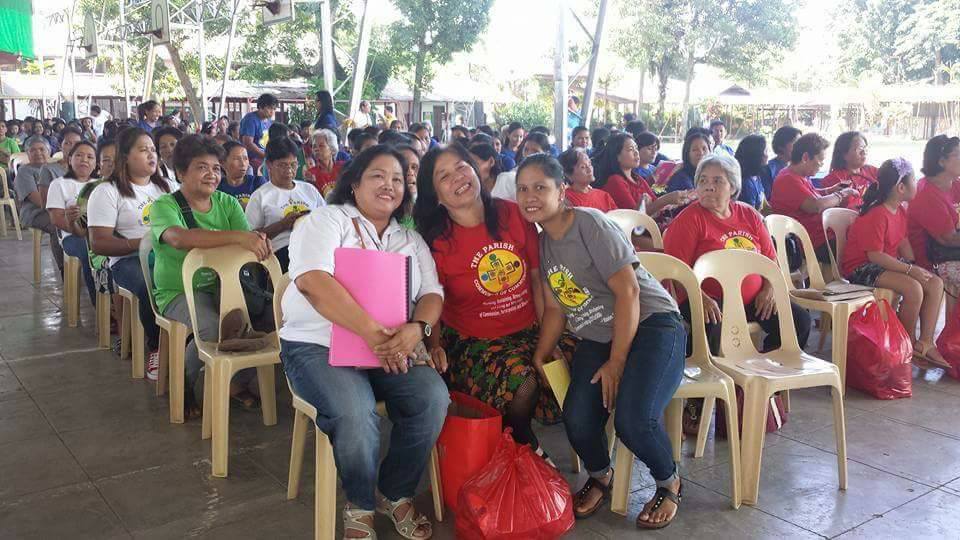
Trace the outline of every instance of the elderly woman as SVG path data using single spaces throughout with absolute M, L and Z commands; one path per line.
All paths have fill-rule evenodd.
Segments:
M 610 194 L 600 189 L 594 189 L 591 185 L 595 180 L 592 163 L 586 151 L 578 147 L 572 147 L 559 155 L 559 160 L 567 185 L 564 191 L 567 204 L 571 207 L 584 207 L 595 208 L 605 213 L 618 208 Z
M 345 163 L 341 161 L 336 161 L 335 157 L 337 153 L 338 145 L 336 134 L 328 129 L 317 129 L 310 136 L 311 153 L 314 164 L 307 172 L 313 177 L 314 185 L 324 197 L 334 188 L 337 179 Z
M 860 132 L 852 131 L 841 134 L 836 140 L 830 165 L 830 173 L 822 180 L 820 185 L 824 188 L 829 188 L 836 185 L 855 188 L 858 194 L 849 198 L 846 202 L 846 208 L 859 209 L 863 203 L 863 196 L 869 187 L 877 182 L 878 168 L 866 164 L 868 143 L 866 139 Z
M 846 206 L 848 198 L 859 197 L 859 191 L 844 184 L 837 184 L 828 188 L 816 189 L 809 178 L 819 171 L 825 160 L 825 151 L 830 143 L 817 133 L 807 133 L 799 138 L 793 145 L 791 156 L 791 164 L 780 172 L 773 186 L 770 204 L 775 213 L 786 215 L 799 221 L 808 232 L 819 262 L 826 264 L 830 263 L 830 250 L 835 249 L 835 240 L 826 236 L 822 224 L 822 212 L 829 208 Z
M 398 224 L 410 197 L 405 180 L 406 164 L 402 154 L 387 146 L 377 146 L 357 156 L 344 170 L 330 196 L 330 205 L 310 213 L 290 236 L 290 277 L 293 281 L 282 299 L 284 318 L 280 333 L 282 362 L 294 391 L 317 409 L 317 428 L 328 434 L 347 501 L 343 514 L 345 538 L 375 538 L 374 509 L 389 516 L 404 539 L 424 539 L 432 537 L 431 523 L 414 508 L 412 497 L 442 426 L 449 402 L 448 392 L 436 369 L 444 370 L 444 364 L 414 365 L 407 363 L 418 343 L 430 336 L 443 308 L 443 294 L 429 248 L 419 234 Z M 367 249 L 397 253 L 412 257 L 410 297 L 414 304 L 412 321 L 395 328 L 383 328 L 334 278 L 335 267 L 334 250 L 343 247 Z M 329 365 L 329 351 L 332 323 L 359 334 L 381 359 L 382 369 L 361 370 Z M 380 446 L 379 422 L 375 411 L 377 401 L 384 401 L 393 424 L 390 449 L 378 469 Z
M 47 201 L 47 192 L 53 179 L 45 180 L 46 176 L 44 172 L 50 155 L 50 146 L 47 140 L 41 136 L 31 136 L 25 142 L 25 146 L 28 156 L 28 163 L 21 165 L 17 171 L 14 181 L 13 186 L 20 203 L 19 221 L 26 227 L 40 230 L 50 235 L 50 248 L 61 276 L 63 271 L 63 252 L 58 239 L 57 228 L 52 222 L 48 214 L 45 210 Z
M 695 175 L 698 201 L 690 205 L 677 216 L 664 237 L 664 251 L 692 267 L 703 254 L 720 249 L 740 249 L 757 252 L 775 261 L 776 251 L 760 214 L 752 207 L 736 200 L 741 187 L 740 166 L 734 158 L 721 154 L 710 154 L 701 160 Z M 758 322 L 765 333 L 764 350 L 771 350 L 780 347 L 779 324 L 772 287 L 758 275 L 750 275 L 743 281 L 741 292 L 748 320 Z M 709 341 L 714 354 L 719 351 L 722 292 L 716 281 L 705 281 L 702 292 Z M 793 318 L 801 348 L 805 346 L 810 330 L 810 317 L 806 310 L 792 304 Z M 689 302 L 683 302 L 680 307 L 686 319 L 690 318 Z

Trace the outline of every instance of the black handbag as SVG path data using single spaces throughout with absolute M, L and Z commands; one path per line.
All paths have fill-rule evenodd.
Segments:
M 945 246 L 931 237 L 927 241 L 927 254 L 928 258 L 932 264 L 938 264 L 953 261 L 960 261 L 960 247 L 956 246 Z

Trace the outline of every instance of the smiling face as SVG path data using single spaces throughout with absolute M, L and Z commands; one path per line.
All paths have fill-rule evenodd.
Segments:
M 405 173 L 402 169 L 399 161 L 391 155 L 379 155 L 371 161 L 362 174 L 359 182 L 352 187 L 357 207 L 362 214 L 372 221 L 388 220 L 393 213 L 403 203 L 404 187 L 406 182 Z
M 855 136 L 852 141 L 850 147 L 844 155 L 844 159 L 847 169 L 852 171 L 859 170 L 866 163 L 867 155 L 867 145 L 865 140 L 859 136 Z
M 415 196 L 417 192 L 416 182 L 420 167 L 420 160 L 418 155 L 414 152 L 405 148 L 402 153 L 407 162 L 407 169 L 405 175 L 405 179 L 407 187 L 411 194 Z
M 721 212 L 729 206 L 732 195 L 732 187 L 723 169 L 720 165 L 711 164 L 704 167 L 696 180 L 696 187 L 699 198 L 700 205 L 709 210 L 716 212 Z
M 171 135 L 164 135 L 159 138 L 159 153 L 162 160 L 169 163 L 172 160 L 174 151 L 177 143 L 178 142 L 175 136 Z
M 142 135 L 137 140 L 131 149 L 126 161 L 127 165 L 127 173 L 132 177 L 141 178 L 150 176 L 156 172 L 158 163 L 158 159 L 155 145 L 149 135 Z
M 718 124 L 711 128 L 712 137 L 715 145 L 722 144 L 725 138 L 726 132 L 726 128 L 723 124 Z
M 589 145 L 590 141 L 589 132 L 585 130 L 580 130 L 573 138 L 571 144 L 574 147 L 586 149 Z
M 96 166 L 96 152 L 89 144 L 82 144 L 75 150 L 70 158 L 70 166 L 75 173 L 78 180 L 85 181 L 89 179 Z
M 178 171 L 183 188 L 188 191 L 204 195 L 208 197 L 216 190 L 220 182 L 222 176 L 220 163 L 216 155 L 204 155 L 193 158 L 186 171 Z
M 437 158 L 434 169 L 433 180 L 434 187 L 440 204 L 448 209 L 468 207 L 476 203 L 480 196 L 480 181 L 477 173 L 471 165 L 452 152 L 445 152 Z
M 155 123 L 161 115 L 161 109 L 159 105 L 156 105 L 144 111 L 144 116 L 147 122 L 151 123 Z
M 522 141 L 525 135 L 524 129 L 520 128 L 509 133 L 508 138 L 509 148 L 516 149 Z
M 562 184 L 558 187 L 557 180 L 546 176 L 541 168 L 535 165 L 526 167 L 518 173 L 516 181 L 517 185 L 517 201 L 521 214 L 527 221 L 541 223 L 554 217 L 563 210 L 564 188 Z

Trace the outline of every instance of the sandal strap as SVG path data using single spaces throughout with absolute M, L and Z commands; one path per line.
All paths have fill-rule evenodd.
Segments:
M 612 488 L 612 476 L 610 482 L 606 485 L 605 485 L 594 477 L 589 477 L 587 481 L 581 489 L 575 494 L 575 498 L 580 499 L 588 495 L 591 490 L 595 488 L 599 490 L 604 498 L 608 497 L 610 495 Z
M 657 488 L 655 494 L 656 500 L 655 504 L 651 507 L 651 511 L 656 511 L 662 504 L 665 499 L 674 503 L 678 508 L 682 499 L 682 486 L 676 495 L 668 489 L 662 486 Z
M 345 533 L 348 529 L 367 534 L 362 538 L 373 540 L 377 540 L 377 535 L 374 529 L 369 525 L 359 519 L 369 516 L 374 515 L 374 512 L 357 508 L 343 508 L 343 525 Z
M 432 537 L 432 524 L 426 516 L 417 512 L 414 506 L 412 498 L 408 497 L 401 498 L 396 501 L 391 501 L 387 497 L 381 496 L 376 511 L 389 517 L 400 535 L 409 540 L 424 540 Z M 408 509 L 400 519 L 396 518 L 396 510 L 405 504 L 409 504 Z M 425 530 L 426 536 L 419 536 L 415 535 L 416 531 L 421 529 Z

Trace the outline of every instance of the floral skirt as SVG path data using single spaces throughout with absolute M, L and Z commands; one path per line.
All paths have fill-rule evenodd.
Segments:
M 449 326 L 443 326 L 441 340 L 448 357 L 449 367 L 445 377 L 451 390 L 462 392 L 481 400 L 503 413 L 520 386 L 531 376 L 538 377 L 538 373 L 532 362 L 538 339 L 538 328 L 532 327 L 500 338 L 486 339 L 463 336 Z M 551 391 L 541 391 L 535 414 L 537 420 L 545 424 L 554 424 L 561 420 L 560 408 Z M 558 346 L 569 364 L 578 340 L 565 332 L 561 337 Z M 541 389 L 548 388 L 544 381 L 539 381 Z

